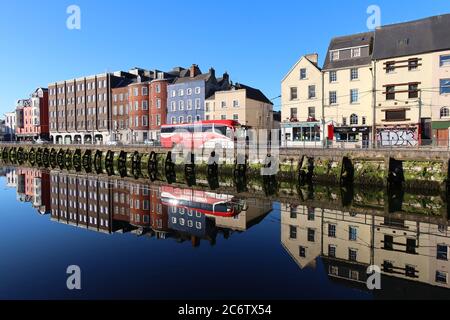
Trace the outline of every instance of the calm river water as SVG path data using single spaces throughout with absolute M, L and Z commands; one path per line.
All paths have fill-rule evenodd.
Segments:
M 438 194 L 413 194 L 397 190 L 364 190 L 318 186 L 301 187 L 279 184 L 272 193 L 256 184 L 238 194 L 232 186 L 221 186 L 215 191 L 199 186 L 189 188 L 180 184 L 169 185 L 159 182 L 125 180 L 120 178 L 16 167 L 2 167 L 0 171 L 0 229 L 0 299 L 106 299 L 335 299 L 450 298 L 449 281 L 450 264 L 449 260 L 450 233 L 446 198 Z M 77 265 L 81 271 L 81 290 L 67 290 L 67 267 Z M 381 270 L 379 291 L 367 288 L 368 268 L 372 264 Z

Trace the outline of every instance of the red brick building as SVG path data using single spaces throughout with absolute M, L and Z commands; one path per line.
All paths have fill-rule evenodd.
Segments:
M 48 89 L 44 88 L 39 88 L 32 94 L 30 99 L 18 100 L 16 107 L 17 118 L 16 133 L 17 139 L 21 141 L 30 141 L 39 139 L 48 140 L 49 138 L 49 110 Z

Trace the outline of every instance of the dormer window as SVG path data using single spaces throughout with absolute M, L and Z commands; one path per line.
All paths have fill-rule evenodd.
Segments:
M 331 58 L 330 56 L 331 61 L 334 61 L 339 60 L 339 51 L 332 51 L 331 54 Z
M 357 58 L 361 56 L 361 48 L 352 48 L 351 50 L 351 54 L 352 58 Z
M 403 47 L 409 45 L 410 39 L 408 38 L 404 38 L 406 39 L 401 39 L 397 41 L 397 44 L 399 47 Z

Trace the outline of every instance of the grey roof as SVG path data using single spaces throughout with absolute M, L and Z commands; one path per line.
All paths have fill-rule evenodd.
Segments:
M 238 83 L 236 83 L 234 87 L 237 89 L 246 89 L 246 94 L 247 98 L 254 100 L 274 105 L 273 104 L 259 89 L 258 89 L 245 85 Z
M 346 68 L 356 66 L 367 65 L 371 63 L 372 58 L 370 54 L 367 57 L 355 58 L 343 60 L 330 61 L 330 51 L 341 49 L 354 47 L 358 47 L 368 45 L 370 46 L 373 40 L 374 32 L 366 32 L 357 34 L 338 37 L 333 38 L 330 43 L 324 63 L 323 70 L 332 69 Z
M 174 83 L 176 84 L 181 83 L 183 83 L 195 81 L 199 81 L 203 80 L 204 81 L 208 81 L 212 74 L 211 72 L 208 73 L 200 74 L 194 77 L 187 76 L 178 78 Z
M 375 30 L 375 40 L 373 58 L 377 60 L 411 55 L 450 49 L 450 14 L 446 14 L 409 22 L 384 26 Z

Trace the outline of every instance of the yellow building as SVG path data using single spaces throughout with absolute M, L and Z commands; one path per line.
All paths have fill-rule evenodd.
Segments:
M 329 141 L 334 141 L 334 145 L 341 147 L 368 147 L 372 134 L 373 120 L 373 75 L 372 66 L 373 32 L 364 33 L 340 37 L 332 39 L 329 46 L 323 69 L 324 87 L 324 115 L 327 131 L 327 137 Z
M 205 120 L 234 120 L 253 129 L 272 129 L 273 123 L 273 104 L 260 90 L 241 84 L 235 83 L 230 90 L 224 91 L 218 91 L 205 101 Z
M 449 146 L 450 111 L 450 50 L 443 51 L 432 53 L 432 63 L 433 69 L 432 76 L 433 80 L 432 85 L 433 89 L 431 90 L 433 94 L 431 101 L 432 101 L 431 111 L 432 117 L 433 137 L 437 145 L 445 147 Z
M 376 71 L 376 115 L 377 137 L 378 143 L 383 146 L 396 146 L 405 147 L 432 144 L 432 119 L 438 121 L 436 129 L 448 129 L 449 124 L 445 109 L 441 110 L 449 102 L 448 98 L 450 90 L 441 88 L 441 80 L 450 79 L 448 71 L 449 61 L 444 57 L 441 63 L 441 52 L 447 52 L 450 48 L 450 15 L 432 17 L 415 21 L 384 26 L 376 30 L 373 58 Z M 441 136 L 448 140 L 448 133 L 437 132 Z
M 321 121 L 323 117 L 322 98 L 322 74 L 321 70 L 318 66 L 318 54 L 310 54 L 300 58 L 283 79 L 281 85 L 281 99 L 282 103 L 281 112 L 281 136 L 282 146 L 321 146 L 323 138 Z

